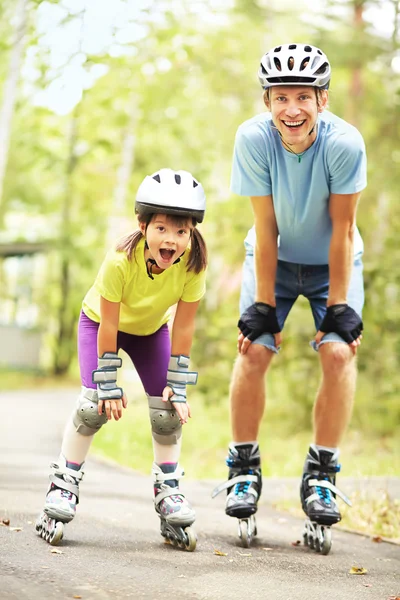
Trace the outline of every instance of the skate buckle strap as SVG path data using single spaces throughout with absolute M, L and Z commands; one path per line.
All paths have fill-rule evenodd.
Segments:
M 53 462 L 49 465 L 55 475 L 67 475 L 71 477 L 79 482 L 83 479 L 84 473 L 85 472 L 81 470 L 77 471 L 68 467 L 64 466 L 61 468 L 58 463 Z
M 244 475 L 239 475 L 232 478 L 214 488 L 211 497 L 213 498 L 223 491 L 237 484 L 242 483 L 258 483 L 258 479 L 256 475 L 246 474 L 242 474 Z
M 161 501 L 168 497 L 175 496 L 185 497 L 184 496 L 184 495 L 180 490 L 178 487 L 171 487 L 167 485 L 163 484 L 162 483 L 160 491 L 158 491 L 154 499 L 154 500 L 155 505 L 160 505 Z
M 320 487 L 328 489 L 336 495 L 340 497 L 344 502 L 350 506 L 352 506 L 350 499 L 335 486 L 332 482 L 324 480 L 313 479 L 309 479 L 308 483 L 310 487 Z M 319 494 L 316 493 L 309 496 L 306 501 L 309 503 L 320 498 Z

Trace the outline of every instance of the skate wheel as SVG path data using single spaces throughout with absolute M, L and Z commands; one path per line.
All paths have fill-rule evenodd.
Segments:
M 187 537 L 187 542 L 185 546 L 184 546 L 187 551 L 192 552 L 195 550 L 197 542 L 197 537 L 194 531 L 194 530 L 189 527 L 185 527 L 184 531 Z
M 303 542 L 305 546 L 308 546 L 308 537 L 307 533 L 304 533 L 303 536 Z
M 249 524 L 247 520 L 243 520 L 239 521 L 239 537 L 244 548 L 250 548 L 252 538 L 251 534 L 249 530 Z
M 308 535 L 308 546 L 312 549 L 314 549 L 315 545 L 314 538 L 312 535 Z
M 320 548 L 321 554 L 326 555 L 330 552 L 332 542 L 331 531 L 329 527 L 323 529 L 323 538 L 322 545 L 320 545 Z
M 63 523 L 61 522 L 57 522 L 54 528 L 49 537 L 49 541 L 50 545 L 55 546 L 59 544 L 63 537 Z

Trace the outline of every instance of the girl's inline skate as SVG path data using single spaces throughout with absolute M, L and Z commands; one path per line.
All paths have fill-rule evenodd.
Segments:
M 256 520 L 254 515 L 257 511 L 257 505 L 261 492 L 262 484 L 259 447 L 256 442 L 230 444 L 226 461 L 229 471 L 228 481 L 216 487 L 212 493 L 212 499 L 226 488 L 227 494 L 225 511 L 227 515 L 238 519 L 238 537 L 243 547 L 249 548 L 253 539 L 257 534 Z
M 154 501 L 156 511 L 160 518 L 160 530 L 161 534 L 164 538 L 165 542 L 191 552 L 195 550 L 197 542 L 197 537 L 193 528 L 191 527 L 195 520 L 195 512 L 178 487 L 179 481 L 184 476 L 184 471 L 177 465 L 164 464 L 160 466 L 154 463 L 152 470 L 154 485 L 154 490 L 155 494 Z
M 307 518 L 304 525 L 303 538 L 304 544 L 326 556 L 331 548 L 332 541 L 330 527 L 342 519 L 336 501 L 336 496 L 340 497 L 351 507 L 351 502 L 336 486 L 336 474 L 341 470 L 338 461 L 339 452 L 326 449 L 321 449 L 311 444 L 305 463 L 303 476 L 300 491 L 302 506 Z
M 79 483 L 82 479 L 84 474 L 82 470 L 82 466 L 77 470 L 68 467 L 65 458 L 61 455 L 57 463 L 51 463 L 52 472 L 49 477 L 50 485 L 47 493 L 44 507 L 42 512 L 39 516 L 35 525 L 36 531 L 44 540 L 54 546 L 59 544 L 63 538 L 64 532 L 64 525 L 69 522 L 74 518 L 79 498 Z

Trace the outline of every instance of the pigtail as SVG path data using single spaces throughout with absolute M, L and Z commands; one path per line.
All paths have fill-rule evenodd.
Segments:
M 137 246 L 141 240 L 144 237 L 141 231 L 142 230 L 138 230 L 133 233 L 126 236 L 119 241 L 116 246 L 116 251 L 121 252 L 125 252 L 129 261 L 131 261 L 132 257 Z
M 206 243 L 199 230 L 195 226 L 192 232 L 191 246 L 187 268 L 188 271 L 194 271 L 197 275 L 207 267 L 208 260 Z

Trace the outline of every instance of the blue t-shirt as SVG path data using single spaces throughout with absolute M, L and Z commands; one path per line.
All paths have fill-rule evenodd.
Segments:
M 327 110 L 319 115 L 316 141 L 300 157 L 283 148 L 278 132 L 273 126 L 270 113 L 262 113 L 243 123 L 238 129 L 236 136 L 231 181 L 231 190 L 238 195 L 253 196 L 272 195 L 279 234 L 278 259 L 285 261 L 303 264 L 328 264 L 329 248 L 332 231 L 332 225 L 328 210 L 330 193 L 341 194 L 351 194 L 359 192 L 366 187 L 366 156 L 363 138 L 356 128 Z M 363 243 L 357 228 L 354 240 L 355 259 L 363 254 Z M 253 226 L 245 241 L 255 246 L 255 231 Z

